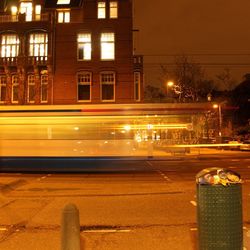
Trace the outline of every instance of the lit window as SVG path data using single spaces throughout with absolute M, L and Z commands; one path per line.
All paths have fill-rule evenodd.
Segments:
M 77 38 L 78 46 L 78 60 L 91 60 L 91 49 L 92 51 L 91 44 L 91 34 L 89 33 L 86 33 L 82 34 L 78 34 L 78 40 Z
M 18 103 L 19 97 L 19 80 L 17 75 L 12 75 L 12 103 Z
M 36 20 L 40 20 L 41 18 L 41 5 L 36 5 L 35 8 L 35 18 Z
M 42 57 L 47 57 L 48 51 L 48 35 L 45 33 L 36 33 L 30 35 L 29 46 L 29 56 Z
M 118 2 L 116 1 L 111 1 L 110 4 L 110 18 L 118 18 Z
M 113 72 L 104 72 L 100 74 L 101 88 L 101 100 L 104 101 L 114 101 L 115 97 L 115 89 L 114 91 L 115 85 L 115 73 Z
M 115 42 L 114 33 L 102 33 L 101 36 L 101 59 L 104 60 L 114 60 L 115 58 Z
M 70 11 L 68 10 L 66 11 L 58 11 L 58 23 L 69 23 L 70 21 Z
M 42 76 L 41 74 L 41 102 L 44 103 L 48 102 L 48 76 L 47 74 L 43 74 Z
M 102 19 L 106 18 L 106 2 L 98 2 L 98 19 Z
M 70 3 L 71 0 L 57 0 L 57 5 L 71 4 Z
M 19 52 L 19 39 L 17 35 L 2 35 L 1 44 L 1 57 L 17 57 Z
M 141 78 L 140 80 L 141 75 L 140 77 L 140 72 L 134 72 L 134 97 L 136 101 L 140 101 L 140 84 Z
M 25 14 L 25 20 L 28 21 L 32 21 L 32 2 L 21 2 L 20 7 L 20 12 L 21 14 Z
M 7 93 L 6 94 L 7 88 L 7 80 L 6 76 L 0 76 L 0 102 L 2 103 L 6 101 Z
M 17 15 L 17 10 L 18 10 L 16 6 L 12 6 L 11 9 L 11 14 L 13 15 Z
M 78 101 L 90 101 L 91 97 L 91 88 L 92 74 L 89 72 L 82 72 L 77 75 L 78 93 Z
M 28 75 L 28 103 L 34 103 L 35 101 L 35 79 L 34 75 Z

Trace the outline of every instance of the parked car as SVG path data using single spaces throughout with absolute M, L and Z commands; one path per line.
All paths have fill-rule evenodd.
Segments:
M 240 147 L 240 150 L 245 151 L 250 151 L 250 140 L 245 140 L 247 141 L 243 141 L 243 143 Z

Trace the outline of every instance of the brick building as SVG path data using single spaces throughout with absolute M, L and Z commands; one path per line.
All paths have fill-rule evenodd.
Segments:
M 133 56 L 133 27 L 132 0 L 0 0 L 0 7 L 0 87 L 0 105 L 23 104 L 63 104 L 98 103 L 130 103 L 139 102 L 143 99 L 142 92 L 143 87 L 142 76 L 142 56 Z

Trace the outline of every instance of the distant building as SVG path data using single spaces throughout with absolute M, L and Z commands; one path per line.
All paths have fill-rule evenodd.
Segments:
M 140 102 L 143 98 L 143 80 L 142 56 L 133 56 L 133 27 L 132 0 L 0 0 L 0 105 L 45 104 L 111 103 L 131 103 Z

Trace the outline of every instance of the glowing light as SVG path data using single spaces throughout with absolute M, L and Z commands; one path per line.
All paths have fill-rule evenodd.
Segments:
M 78 131 L 79 129 L 79 127 L 74 127 L 74 130 Z
M 57 5 L 70 4 L 70 1 L 72 0 L 57 0 Z
M 11 11 L 12 15 L 16 15 L 17 13 L 17 7 L 16 6 L 12 6 L 11 9 Z
M 149 130 L 153 128 L 153 125 L 152 124 L 148 124 L 147 127 Z
M 167 84 L 168 87 L 172 87 L 174 84 L 174 82 L 172 81 L 168 81 Z
M 219 105 L 218 104 L 214 104 L 213 107 L 214 109 L 215 107 L 215 109 L 219 107 Z
M 125 125 L 124 128 L 126 131 L 130 131 L 131 130 L 131 126 L 129 125 Z

